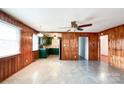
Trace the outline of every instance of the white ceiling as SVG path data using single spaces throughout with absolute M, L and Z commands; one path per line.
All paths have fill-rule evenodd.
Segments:
M 4 8 L 2 10 L 18 19 L 26 24 L 39 31 L 52 32 L 64 32 L 68 30 L 68 28 L 64 29 L 59 29 L 62 27 L 70 27 L 70 22 L 73 21 L 77 21 L 79 25 L 82 24 L 88 23 L 92 23 L 93 25 L 94 26 L 84 28 L 83 32 L 97 32 L 102 31 L 109 28 L 123 24 L 124 24 L 124 10 L 122 7 L 121 9 L 117 8 Z

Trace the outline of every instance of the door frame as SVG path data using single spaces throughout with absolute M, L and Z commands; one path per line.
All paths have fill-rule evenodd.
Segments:
M 78 36 L 78 61 L 80 59 L 79 52 L 79 37 L 87 37 L 88 39 L 88 61 L 89 59 L 89 36 L 87 35 L 80 35 L 82 36 Z
M 108 34 L 104 34 L 103 33 L 99 34 L 98 40 L 99 38 L 98 45 L 98 61 L 101 62 L 101 42 L 100 37 L 102 36 L 106 36 L 107 35 L 108 37 L 108 62 L 107 62 L 109 65 L 109 35 Z

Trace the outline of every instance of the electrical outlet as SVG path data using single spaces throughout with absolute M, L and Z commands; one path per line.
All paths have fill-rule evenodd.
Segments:
M 66 44 L 64 44 L 64 47 L 66 47 Z
M 26 59 L 26 63 L 28 63 L 28 59 Z

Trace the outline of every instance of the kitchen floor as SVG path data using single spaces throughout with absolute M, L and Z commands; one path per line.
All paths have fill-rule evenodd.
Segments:
M 59 57 L 57 56 L 50 56 L 46 59 L 40 59 L 36 61 L 31 64 L 13 75 L 1 83 L 10 84 L 107 84 L 105 83 L 112 84 L 116 84 L 120 83 L 124 84 L 124 71 L 119 70 L 110 66 L 103 62 L 100 63 L 96 61 L 87 61 L 83 60 L 75 61 L 65 61 L 59 60 Z

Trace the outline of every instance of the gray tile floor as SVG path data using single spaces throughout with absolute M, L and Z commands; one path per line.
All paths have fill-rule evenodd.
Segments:
M 102 62 L 100 63 L 96 61 L 87 61 L 83 60 L 75 61 L 60 61 L 58 58 L 58 56 L 50 56 L 46 59 L 40 59 L 30 65 L 18 72 L 13 75 L 1 83 L 6 84 L 123 84 L 124 82 L 124 71 L 119 70 L 110 66 L 105 63 Z

